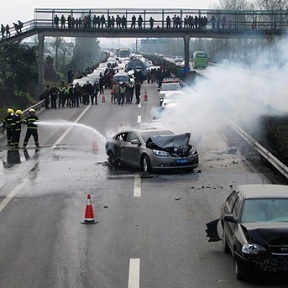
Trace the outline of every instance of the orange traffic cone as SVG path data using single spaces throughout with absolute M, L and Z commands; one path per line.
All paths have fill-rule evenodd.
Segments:
M 106 102 L 105 97 L 103 94 L 102 98 L 102 102 Z
M 96 154 L 99 150 L 98 144 L 96 138 L 93 138 L 92 145 L 92 152 Z
M 147 90 L 145 89 L 144 97 L 144 101 L 148 101 L 148 99 Z
M 85 224 L 95 224 L 99 222 L 97 221 L 96 223 L 94 216 L 92 205 L 91 196 L 89 193 L 87 196 L 87 203 L 86 208 L 84 221 L 80 223 Z

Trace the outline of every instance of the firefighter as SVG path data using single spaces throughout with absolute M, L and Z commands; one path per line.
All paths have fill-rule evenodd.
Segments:
M 37 124 L 34 123 L 39 121 L 38 115 L 37 117 L 36 112 L 34 109 L 30 109 L 29 111 L 29 115 L 23 120 L 23 124 L 26 124 L 27 126 L 26 134 L 24 139 L 23 146 L 25 148 L 32 134 L 35 144 L 36 147 L 40 147 L 39 142 L 38 132 L 38 128 Z
M 11 141 L 12 133 L 13 131 L 11 126 L 13 122 L 14 114 L 14 110 L 10 108 L 8 108 L 7 111 L 8 114 L 7 115 L 3 120 L 3 126 L 4 130 L 6 127 L 7 139 L 7 146 L 9 146 L 11 145 Z M 3 133 L 4 135 L 4 131 L 3 129 Z
M 19 148 L 19 143 L 21 131 L 22 117 L 22 111 L 20 110 L 16 110 L 15 114 L 13 117 L 13 121 L 11 125 L 12 130 L 12 134 L 10 147 L 13 148 Z

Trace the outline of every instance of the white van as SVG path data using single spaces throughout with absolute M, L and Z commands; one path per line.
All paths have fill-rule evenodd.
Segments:
M 115 82 L 119 82 L 120 84 L 125 83 L 129 83 L 130 77 L 128 73 L 127 72 L 123 72 L 121 71 L 117 73 L 113 76 L 113 81 Z
M 127 84 L 130 82 L 134 84 L 135 81 L 134 76 L 134 70 L 133 72 L 131 71 L 127 72 L 121 71 L 117 73 L 113 76 L 113 81 L 116 82 L 114 81 L 119 81 L 120 84 L 125 82 Z

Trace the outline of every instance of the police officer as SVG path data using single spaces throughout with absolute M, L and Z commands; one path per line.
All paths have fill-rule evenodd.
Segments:
M 30 109 L 29 111 L 29 115 L 23 120 L 23 123 L 27 125 L 27 127 L 26 134 L 24 139 L 23 146 L 25 148 L 32 134 L 36 147 L 40 147 L 39 142 L 38 132 L 38 128 L 37 124 L 34 123 L 39 121 L 38 115 L 37 117 L 36 112 L 34 109 Z
M 10 147 L 13 148 L 19 148 L 19 143 L 21 131 L 22 118 L 21 120 L 22 115 L 22 111 L 20 110 L 16 110 L 15 114 L 13 118 L 13 121 L 11 125 L 12 131 L 11 143 Z
M 8 108 L 7 111 L 8 115 L 3 119 L 3 128 L 5 129 L 6 127 L 7 139 L 7 146 L 10 146 L 11 144 L 12 133 L 13 131 L 11 126 L 13 122 L 14 114 L 14 110 L 10 108 Z M 4 130 L 3 131 L 4 134 Z
M 123 105 L 124 103 L 125 98 L 126 94 L 126 86 L 124 82 L 120 84 L 119 89 L 118 103 L 119 105 Z

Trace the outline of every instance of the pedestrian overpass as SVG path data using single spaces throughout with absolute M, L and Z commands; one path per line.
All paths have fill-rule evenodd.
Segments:
M 185 66 L 189 67 L 189 42 L 191 38 L 251 38 L 284 36 L 288 27 L 288 11 L 279 10 L 263 11 L 258 10 L 240 11 L 222 10 L 202 9 L 200 10 L 190 9 L 90 9 L 35 9 L 33 20 L 23 23 L 23 27 L 21 31 L 14 29 L 17 27 L 11 27 L 10 32 L 10 37 L 2 37 L 0 44 L 7 44 L 15 42 L 19 42 L 26 38 L 36 35 L 38 36 L 38 53 L 39 57 L 42 61 L 38 61 L 39 83 L 39 92 L 41 93 L 43 89 L 44 69 L 43 60 L 44 56 L 44 41 L 45 37 L 68 37 L 72 38 L 76 37 L 97 38 L 136 38 L 140 39 L 159 38 L 182 38 L 184 42 L 184 53 Z M 120 18 L 121 22 L 115 21 Z

